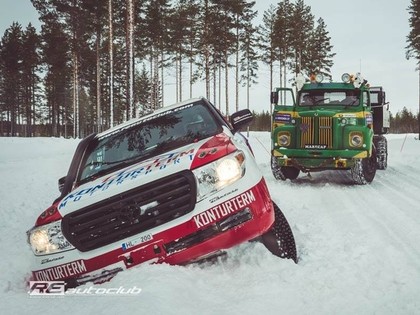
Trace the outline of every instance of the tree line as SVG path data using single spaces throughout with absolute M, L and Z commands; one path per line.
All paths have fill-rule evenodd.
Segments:
M 175 93 L 172 103 L 203 94 L 228 116 L 231 108 L 239 109 L 239 99 L 249 107 L 249 88 L 258 82 L 258 72 L 261 64 L 268 65 L 271 91 L 275 76 L 282 86 L 287 84 L 287 79 L 300 71 L 308 75 L 316 71 L 329 75 L 334 55 L 326 25 L 322 18 L 316 19 L 303 0 L 283 0 L 263 13 L 262 24 L 256 25 L 255 1 L 237 0 L 57 0 L 30 0 L 39 14 L 42 29 L 38 32 L 31 23 L 24 28 L 16 21 L 5 31 L 0 43 L 0 135 L 83 137 L 92 132 L 101 131 L 134 117 L 164 106 L 165 95 L 168 91 L 167 81 L 175 79 Z M 232 98 L 235 104 L 228 104 Z
M 397 112 L 394 117 L 391 113 L 390 122 L 390 133 L 417 133 L 419 129 L 420 113 L 414 114 L 409 110 L 405 106 L 402 110 Z

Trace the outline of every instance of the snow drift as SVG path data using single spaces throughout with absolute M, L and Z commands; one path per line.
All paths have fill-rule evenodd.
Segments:
M 28 296 L 25 280 L 29 273 L 32 253 L 26 242 L 26 231 L 31 228 L 38 215 L 58 196 L 57 179 L 65 174 L 78 141 L 53 138 L 0 138 L 0 242 L 2 250 L 0 283 L 1 287 L 0 306 L 2 311 L 9 314 L 43 313 L 112 314 L 119 312 L 143 314 L 279 314 L 412 314 L 420 312 L 420 141 L 416 141 L 413 135 L 387 135 L 389 147 L 389 162 L 387 171 L 378 171 L 372 184 L 363 186 L 353 185 L 347 172 L 330 172 L 313 173 L 311 178 L 302 174 L 295 182 L 276 182 L 270 172 L 270 134 L 265 132 L 250 133 L 250 142 L 274 200 L 281 208 L 293 228 L 298 250 L 299 264 L 272 256 L 261 243 L 251 242 L 229 250 L 227 257 L 211 264 L 181 266 L 159 265 L 142 265 L 119 274 L 114 279 L 94 288 L 141 288 L 141 293 L 134 296 L 87 295 L 56 298 L 37 298 Z M 82 289 L 92 287 L 85 284 Z

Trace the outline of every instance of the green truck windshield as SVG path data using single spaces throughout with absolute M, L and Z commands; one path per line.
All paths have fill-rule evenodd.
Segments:
M 329 105 L 358 106 L 360 103 L 360 91 L 356 90 L 310 90 L 306 91 L 301 91 L 299 98 L 299 106 L 312 106 Z

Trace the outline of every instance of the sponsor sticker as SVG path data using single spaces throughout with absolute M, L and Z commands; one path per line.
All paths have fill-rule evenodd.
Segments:
M 220 204 L 193 217 L 193 220 L 197 227 L 200 228 L 213 223 L 238 211 L 256 200 L 255 196 L 252 190 L 250 190 L 226 201 Z
M 367 114 L 366 115 L 366 124 L 368 124 L 368 125 L 373 123 L 373 116 L 369 113 Z
M 34 275 L 37 280 L 44 281 L 51 281 L 64 279 L 70 277 L 79 275 L 88 271 L 83 260 L 78 260 L 70 263 L 65 264 L 50 268 L 34 272 Z
M 275 121 L 278 122 L 288 123 L 291 122 L 291 114 L 276 114 L 274 118 Z
M 341 117 L 346 118 L 356 118 L 357 116 L 356 114 L 352 113 L 343 113 L 341 116 Z
M 124 182 L 134 180 L 148 174 L 157 172 L 164 169 L 170 165 L 177 165 L 181 163 L 181 161 L 186 160 L 192 161 L 196 150 L 193 148 L 186 151 L 178 152 L 172 152 L 147 161 L 142 161 L 141 164 L 137 164 L 132 167 L 107 177 L 103 182 L 90 187 L 85 188 L 78 191 L 72 192 L 61 201 L 59 205 L 59 209 L 66 207 L 67 203 L 76 202 L 87 196 L 91 196 L 99 191 L 104 191 L 113 186 L 120 185 Z

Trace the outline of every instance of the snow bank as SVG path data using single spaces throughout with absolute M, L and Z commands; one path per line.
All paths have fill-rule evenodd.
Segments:
M 0 307 L 3 313 L 14 314 L 42 313 L 111 314 L 122 312 L 129 314 L 279 314 L 409 314 L 420 313 L 420 180 L 420 141 L 416 141 L 413 135 L 388 135 L 389 151 L 388 170 L 378 172 L 372 184 L 365 186 L 353 185 L 346 172 L 331 172 L 313 173 L 311 179 L 302 173 L 296 181 L 278 182 L 272 177 L 269 163 L 270 135 L 265 132 L 255 132 L 249 137 L 259 165 L 265 176 L 274 200 L 284 212 L 294 232 L 298 248 L 299 264 L 273 256 L 260 243 L 247 243 L 228 251 L 228 256 L 214 264 L 182 266 L 156 265 L 143 265 L 119 274 L 111 281 L 95 288 L 141 288 L 141 293 L 134 296 L 66 296 L 62 298 L 30 298 L 26 291 L 25 278 L 28 274 L 32 254 L 26 242 L 26 231 L 31 228 L 37 216 L 58 196 L 57 179 L 65 174 L 78 141 L 53 138 L 0 138 L 0 242 L 3 253 L 0 263 Z

